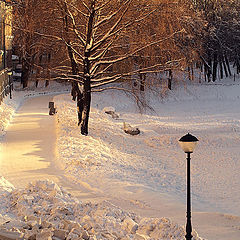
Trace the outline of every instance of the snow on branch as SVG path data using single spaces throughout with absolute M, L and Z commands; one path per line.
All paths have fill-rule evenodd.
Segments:
M 91 11 L 87 4 L 86 4 L 84 0 L 80 1 L 89 13 L 91 13 Z
M 73 10 L 75 10 L 83 16 L 87 18 L 89 17 L 89 15 L 83 12 L 73 4 L 69 3 L 66 3 L 73 8 L 75 9 Z
M 91 80 L 92 86 L 92 88 L 97 88 L 102 86 L 105 85 L 116 82 L 117 81 L 122 78 L 129 77 L 130 77 L 135 74 L 139 73 L 141 74 L 154 73 L 162 71 L 164 71 L 172 69 L 172 65 L 176 65 L 180 62 L 184 60 L 185 59 L 176 59 L 178 60 L 170 61 L 166 62 L 164 65 L 160 63 L 148 67 L 140 68 L 140 69 L 125 73 L 118 74 L 111 76 L 104 77 L 99 79 L 93 79 Z M 159 69 L 159 67 L 162 67 L 162 69 Z M 166 66 L 169 66 L 167 69 Z
M 94 75 L 93 73 L 92 77 L 94 79 L 95 79 L 108 71 L 113 65 L 114 64 L 111 64 L 106 67 L 101 71 Z
M 109 0 L 107 1 L 101 5 L 97 7 L 95 7 L 95 11 L 98 11 L 102 9 L 109 4 L 112 0 Z
M 96 28 L 101 25 L 107 22 L 107 23 L 123 9 L 127 3 L 131 1 L 132 0 L 127 0 L 129 1 L 124 2 L 124 4 L 114 12 L 110 15 L 105 17 L 106 18 L 101 19 L 100 21 L 95 24 L 94 23 L 94 28 Z M 96 10 L 97 12 L 97 9 Z
M 79 57 L 83 60 L 85 58 L 79 53 L 80 52 L 76 50 L 73 46 L 73 45 L 64 40 L 64 42 L 66 45 L 66 46 L 70 47 L 73 52 Z
M 128 11 L 128 9 L 130 5 L 129 3 L 128 5 L 118 19 L 115 23 L 103 37 L 99 41 L 95 43 L 91 50 L 93 52 L 103 45 L 108 38 L 112 36 L 112 35 L 117 33 L 118 31 L 115 32 L 115 29 L 118 27 L 127 11 Z
M 109 44 L 104 48 L 106 49 L 104 49 L 97 55 L 93 57 L 89 57 L 89 60 L 92 61 L 99 59 L 101 59 L 107 52 L 114 42 L 114 38 L 113 40 L 109 42 Z
M 75 21 L 74 17 L 70 11 L 69 10 L 68 8 L 67 10 L 69 15 L 72 21 L 73 27 L 73 29 L 75 34 L 82 44 L 82 46 L 85 46 L 86 42 L 81 35 L 81 32 L 80 34 L 78 30 L 77 30 Z
M 177 31 L 172 34 L 169 36 L 159 40 L 152 42 L 141 47 L 137 49 L 130 53 L 128 53 L 118 58 L 111 60 L 99 60 L 98 62 L 94 63 L 92 68 L 91 71 L 92 73 L 97 66 L 101 65 L 112 64 L 123 61 L 124 60 L 135 55 L 135 54 L 140 52 L 144 50 L 149 47 L 153 46 L 160 43 L 172 38 L 173 36 L 177 34 L 186 31 L 183 29 L 178 31 Z

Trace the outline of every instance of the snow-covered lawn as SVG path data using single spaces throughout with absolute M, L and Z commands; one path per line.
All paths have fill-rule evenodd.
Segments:
M 134 104 L 123 94 L 112 92 L 94 95 L 93 100 L 93 105 L 90 117 L 89 136 L 81 136 L 77 125 L 76 108 L 68 95 L 55 96 L 58 107 L 57 122 L 57 144 L 60 162 L 76 181 L 80 180 L 105 193 L 116 196 L 120 191 L 131 192 L 143 187 L 173 196 L 181 202 L 185 202 L 185 171 L 186 167 L 185 156 L 178 144 L 179 138 L 189 132 L 199 138 L 199 143 L 192 155 L 192 194 L 195 211 L 210 211 L 240 215 L 239 199 L 240 199 L 239 181 L 240 163 L 239 159 L 240 153 L 240 85 L 236 84 L 215 85 L 207 85 L 192 84 L 186 88 L 182 87 L 175 91 L 171 92 L 167 98 L 159 101 L 151 96 L 145 96 L 154 108 L 155 112 L 146 111 L 146 113 L 139 114 Z M 136 136 L 126 135 L 123 130 L 123 121 L 137 127 L 141 130 L 141 134 Z M 120 118 L 116 120 L 104 112 L 105 107 L 113 107 Z
M 215 239 L 228 239 L 229 235 L 238 239 L 240 235 L 238 227 L 240 218 L 229 215 L 239 216 L 240 212 L 239 201 L 240 196 L 239 185 L 239 179 L 240 165 L 239 160 L 240 150 L 239 146 L 240 140 L 240 84 L 229 81 L 229 82 L 214 84 L 191 84 L 186 87 L 183 86 L 169 93 L 168 98 L 160 99 L 146 95 L 146 100 L 154 107 L 155 113 L 149 110 L 140 115 L 134 103 L 122 93 L 111 92 L 94 95 L 89 128 L 89 136 L 81 136 L 77 122 L 76 107 L 67 94 L 55 97 L 58 107 L 58 113 L 56 117 L 57 134 L 58 161 L 68 174 L 70 180 L 88 189 L 89 192 L 95 193 L 93 200 L 97 202 L 105 198 L 125 209 L 132 210 L 142 215 L 153 216 L 168 216 L 184 225 L 186 174 L 186 166 L 185 155 L 178 145 L 179 138 L 189 132 L 198 138 L 199 142 L 191 161 L 193 220 L 197 224 L 193 225 L 205 236 Z M 123 121 L 141 130 L 141 135 L 131 136 L 124 133 L 123 128 Z M 120 117 L 115 119 L 104 113 L 106 107 L 114 109 Z M 204 212 L 209 212 L 203 218 Z M 178 217 L 181 213 L 183 218 Z

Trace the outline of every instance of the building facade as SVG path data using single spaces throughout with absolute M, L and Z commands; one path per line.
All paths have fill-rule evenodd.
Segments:
M 12 41 L 13 38 L 12 33 L 12 7 L 10 1 L 5 0 L 7 1 L 0 1 L 0 49 L 0 70 L 2 70 L 6 68 L 7 67 L 11 67 L 11 61 Z
M 12 38 L 13 40 L 12 32 L 12 5 L 10 0 L 0 0 L 0 103 L 4 97 L 9 91 L 10 86 L 9 85 L 9 77 L 8 73 L 12 66 L 11 64 L 12 60 Z

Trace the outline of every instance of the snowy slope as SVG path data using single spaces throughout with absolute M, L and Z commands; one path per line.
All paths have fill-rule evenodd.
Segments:
M 75 103 L 71 102 L 69 96 L 65 95 L 55 97 L 59 111 L 57 116 L 58 136 L 58 150 L 61 163 L 69 173 L 74 176 L 76 181 L 80 180 L 86 182 L 92 187 L 115 196 L 121 187 L 123 191 L 135 191 L 139 186 L 149 188 L 155 191 L 169 194 L 181 202 L 185 202 L 185 155 L 178 145 L 178 139 L 189 131 L 201 140 L 192 156 L 192 186 L 194 209 L 201 211 L 214 211 L 232 214 L 240 216 L 240 208 L 238 202 L 240 197 L 239 182 L 240 165 L 239 161 L 240 149 L 240 114 L 239 110 L 240 100 L 240 85 L 235 82 L 224 84 L 205 85 L 193 84 L 187 87 L 181 87 L 170 93 L 166 99 L 157 99 L 147 95 L 146 98 L 154 108 L 155 112 L 148 111 L 143 114 L 139 114 L 134 104 L 123 94 L 112 92 L 94 95 L 89 128 L 89 137 L 81 136 L 78 129 Z M 126 135 L 123 131 L 123 121 L 139 128 L 142 133 L 137 136 Z M 106 107 L 113 107 L 121 117 L 116 120 L 102 110 Z

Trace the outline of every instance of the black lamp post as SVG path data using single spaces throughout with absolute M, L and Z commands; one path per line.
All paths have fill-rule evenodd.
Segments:
M 8 74 L 9 86 L 10 99 L 12 99 L 12 92 L 13 88 L 12 77 L 12 71 L 9 70 L 7 73 Z
M 192 235 L 191 214 L 191 202 L 190 175 L 190 159 L 191 161 L 190 155 L 193 151 L 197 143 L 198 139 L 194 136 L 188 133 L 188 134 L 182 137 L 179 141 L 179 143 L 184 152 L 187 154 L 187 217 L 186 230 L 186 234 L 185 236 L 186 240 L 190 240 L 192 239 Z

